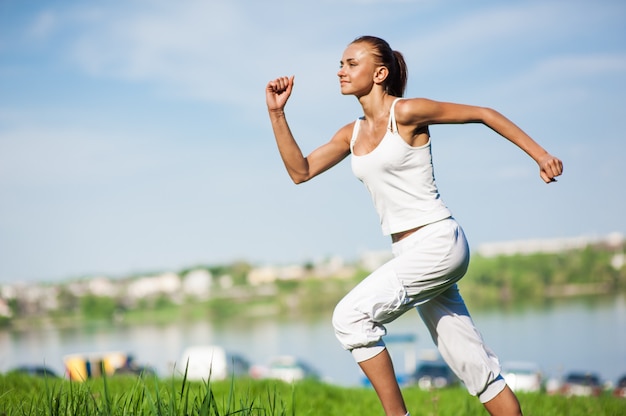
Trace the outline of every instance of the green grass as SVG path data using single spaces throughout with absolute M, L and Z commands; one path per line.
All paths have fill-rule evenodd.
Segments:
M 295 416 L 317 415 L 332 416 L 382 415 L 381 407 L 373 390 L 366 388 L 346 388 L 311 381 L 289 384 L 271 380 L 240 379 L 221 382 L 200 383 L 177 379 L 164 380 L 127 377 L 89 380 L 83 383 L 73 382 L 61 379 L 44 379 L 15 374 L 0 375 L 0 416 L 79 415 L 91 416 L 106 415 L 140 415 L 189 416 L 193 415 L 224 416 L 230 415 Z M 519 398 L 526 415 L 609 416 L 626 415 L 626 400 L 613 397 L 607 394 L 601 397 L 574 397 L 548 396 L 544 394 L 520 394 Z M 426 415 L 458 416 L 463 415 L 487 415 L 481 404 L 461 387 L 430 392 L 411 387 L 404 389 L 405 400 L 413 416 Z

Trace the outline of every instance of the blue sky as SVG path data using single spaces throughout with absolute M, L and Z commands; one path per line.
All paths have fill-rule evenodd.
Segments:
M 389 246 L 364 187 L 352 176 L 348 160 L 311 182 L 297 186 L 290 182 L 277 153 L 265 109 L 264 86 L 273 77 L 296 74 L 296 87 L 286 110 L 291 126 L 305 153 L 328 140 L 338 128 L 360 115 L 357 100 L 340 95 L 336 74 L 343 49 L 354 38 L 365 33 L 382 37 L 405 55 L 409 68 L 408 95 L 487 106 L 499 110 L 565 162 L 565 172 L 557 184 L 544 185 L 533 160 L 482 125 L 432 127 L 435 174 L 443 198 L 464 227 L 472 247 L 491 241 L 603 235 L 616 231 L 626 234 L 626 177 L 623 123 L 626 116 L 626 4 L 621 1 L 439 1 L 325 0 L 316 2 L 220 0 L 175 2 L 150 0 L 93 2 L 0 0 L 0 282 L 54 280 L 99 274 L 118 276 L 151 271 L 176 270 L 200 264 L 219 264 L 241 259 L 257 264 L 278 264 L 319 260 L 332 255 L 355 258 L 364 251 L 385 249 Z

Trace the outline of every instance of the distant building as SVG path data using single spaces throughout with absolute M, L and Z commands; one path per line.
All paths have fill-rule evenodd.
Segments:
M 344 259 L 339 256 L 334 256 L 319 262 L 314 265 L 314 269 L 310 272 L 319 278 L 349 278 L 353 276 L 355 272 L 355 267 L 345 264 Z
M 197 269 L 191 271 L 184 276 L 182 282 L 182 290 L 186 295 L 190 295 L 200 299 L 207 299 L 210 294 L 213 281 L 212 273 L 205 269 Z
M 13 314 L 10 308 L 8 303 L 4 299 L 0 298 L 0 317 L 7 318 L 11 318 Z
M 277 278 L 278 272 L 276 267 L 270 266 L 264 266 L 251 269 L 247 276 L 247 280 L 250 285 L 255 286 L 263 284 L 268 283 L 274 282 Z
M 367 251 L 361 254 L 360 259 L 360 263 L 363 268 L 368 271 L 373 271 L 388 261 L 393 258 L 391 251 L 387 250 L 382 250 L 378 251 Z
M 247 279 L 249 284 L 254 285 L 259 285 L 265 283 L 270 283 L 279 280 L 295 280 L 302 279 L 307 276 L 307 271 L 305 267 L 300 265 L 290 265 L 281 267 L 273 266 L 265 266 L 251 269 L 248 274 Z
M 127 290 L 127 294 L 130 298 L 139 299 L 150 297 L 162 294 L 167 295 L 171 295 L 180 291 L 181 287 L 181 281 L 179 276 L 174 273 L 165 273 L 160 275 L 140 278 L 131 282 L 128 286 Z
M 102 276 L 98 276 L 90 279 L 87 283 L 88 288 L 91 293 L 98 296 L 113 297 L 117 295 L 119 291 L 118 285 L 113 282 L 110 278 Z

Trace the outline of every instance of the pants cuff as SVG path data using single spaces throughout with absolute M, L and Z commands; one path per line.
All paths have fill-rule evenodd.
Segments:
M 357 363 L 370 359 L 382 352 L 386 348 L 384 344 L 375 344 L 377 345 L 366 347 L 360 347 L 352 349 L 351 352 L 354 358 Z
M 486 389 L 479 394 L 478 397 L 481 403 L 485 403 L 491 400 L 496 397 L 499 393 L 503 391 L 506 386 L 506 383 L 503 377 L 500 374 L 495 380 L 486 387 Z

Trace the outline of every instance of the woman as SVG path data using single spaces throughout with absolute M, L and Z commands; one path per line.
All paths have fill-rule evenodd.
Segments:
M 390 359 L 382 338 L 385 333 L 384 325 L 410 309 L 417 308 L 442 356 L 472 394 L 477 396 L 491 415 L 521 415 L 520 403 L 501 377 L 498 358 L 484 343 L 473 323 L 455 284 L 465 273 L 469 260 L 469 249 L 463 232 L 440 197 L 434 180 L 428 127 L 433 124 L 483 123 L 525 151 L 539 166 L 541 179 L 548 183 L 562 173 L 562 162 L 548 153 L 517 126 L 493 109 L 441 102 L 418 98 L 402 99 L 407 79 L 407 69 L 402 54 L 392 50 L 384 40 L 369 35 L 355 39 L 344 51 L 338 75 L 342 94 L 355 96 L 363 108 L 363 116 L 341 128 L 328 142 L 304 157 L 291 132 L 285 117 L 284 108 L 293 88 L 294 77 L 281 77 L 269 82 L 266 88 L 266 100 L 273 130 L 281 157 L 292 180 L 297 184 L 305 182 L 337 164 L 350 154 L 353 172 L 369 189 L 381 221 L 383 232 L 391 237 L 394 257 L 357 285 L 337 306 L 333 315 L 333 324 L 337 337 L 344 348 L 350 351 L 376 391 L 387 416 L 404 416 L 408 414 Z

